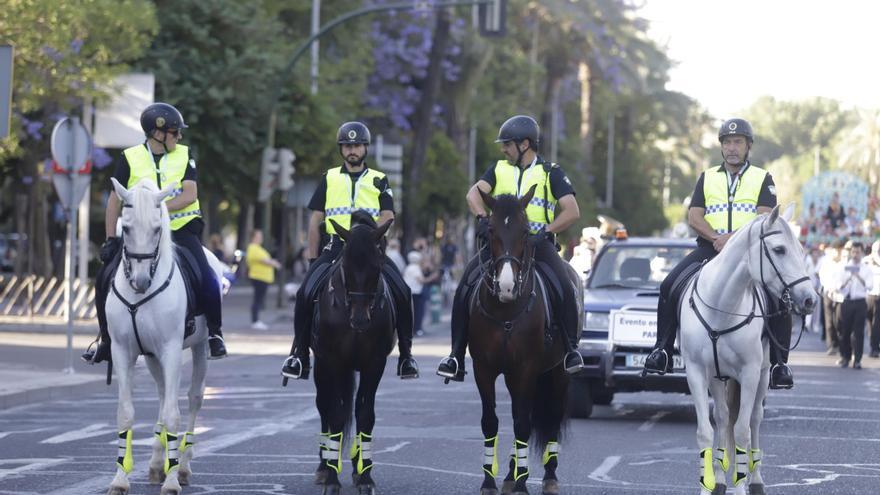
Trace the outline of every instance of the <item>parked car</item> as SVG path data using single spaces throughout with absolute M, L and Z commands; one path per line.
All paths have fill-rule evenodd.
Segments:
M 626 238 L 625 234 L 601 248 L 585 286 L 584 303 L 584 323 L 579 349 L 584 359 L 585 368 L 573 377 L 570 398 L 572 416 L 585 418 L 591 416 L 594 404 L 607 405 L 611 403 L 616 392 L 640 391 L 688 392 L 683 363 L 677 348 L 673 357 L 675 373 L 662 376 L 653 375 L 641 376 L 645 359 L 656 342 L 657 305 L 660 284 L 675 265 L 697 246 L 693 239 L 648 238 Z

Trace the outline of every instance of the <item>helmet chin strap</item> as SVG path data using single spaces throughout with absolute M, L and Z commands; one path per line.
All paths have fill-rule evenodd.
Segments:
M 743 167 L 748 161 L 748 159 L 750 151 L 750 147 L 751 145 L 750 144 L 745 155 L 742 160 L 735 165 L 737 167 Z M 727 160 L 722 149 L 722 155 L 723 163 L 727 164 Z
M 149 136 L 149 139 L 151 139 L 161 144 L 166 154 L 170 153 L 170 152 L 165 142 L 165 140 L 167 137 L 167 131 L 161 131 L 159 132 L 163 132 L 163 138 L 161 141 L 152 136 Z
M 521 166 L 523 165 L 522 160 L 525 153 L 525 151 L 521 151 L 519 148 L 519 144 L 522 143 L 522 140 L 518 141 L 514 141 L 517 151 L 518 155 L 515 163 L 513 164 L 516 166 Z M 527 148 L 526 152 L 529 149 Z

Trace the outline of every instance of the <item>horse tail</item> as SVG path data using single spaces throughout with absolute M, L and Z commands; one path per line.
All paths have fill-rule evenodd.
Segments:
M 343 376 L 341 383 L 342 384 L 341 397 L 343 401 L 344 420 L 343 425 L 343 429 L 344 437 L 350 438 L 350 431 L 353 418 L 353 414 L 354 396 L 356 388 L 355 373 L 353 370 Z
M 561 442 L 568 423 L 567 405 L 569 390 L 569 378 L 560 364 L 550 370 L 538 376 L 532 408 L 532 448 L 537 452 L 543 452 L 549 442 Z

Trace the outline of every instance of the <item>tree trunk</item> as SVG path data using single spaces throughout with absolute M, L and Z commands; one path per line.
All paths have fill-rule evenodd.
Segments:
M 593 72 L 588 62 L 585 60 L 580 62 L 578 77 L 581 92 L 580 111 L 580 130 L 579 134 L 581 143 L 581 153 L 578 161 L 576 165 L 584 174 L 588 178 L 594 173 L 593 154 L 594 134 L 591 121 L 593 87 Z
M 413 140 L 406 166 L 406 176 L 403 203 L 404 220 L 403 225 L 404 247 L 416 236 L 416 218 L 413 214 L 417 200 L 416 194 L 421 180 L 425 158 L 433 129 L 431 121 L 434 106 L 437 99 L 443 76 L 442 63 L 449 42 L 450 28 L 450 21 L 449 12 L 444 9 L 438 11 L 431 49 L 429 55 L 429 63 L 420 100 L 412 121 L 414 131 Z

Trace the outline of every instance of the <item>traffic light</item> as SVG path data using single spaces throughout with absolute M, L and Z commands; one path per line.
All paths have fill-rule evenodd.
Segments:
M 288 191 L 294 186 L 294 178 L 295 168 L 293 164 L 296 159 L 295 153 L 291 150 L 286 148 L 278 149 L 277 160 L 280 165 L 278 173 L 278 189 L 282 191 Z
M 480 31 L 481 35 L 490 37 L 495 36 L 504 36 L 506 33 L 506 18 L 507 0 L 491 0 L 478 6 L 478 12 Z
M 268 147 L 263 149 L 261 167 L 259 191 L 258 192 L 258 202 L 267 202 L 271 196 L 273 191 L 278 187 L 278 177 L 280 165 L 276 159 L 277 150 Z

